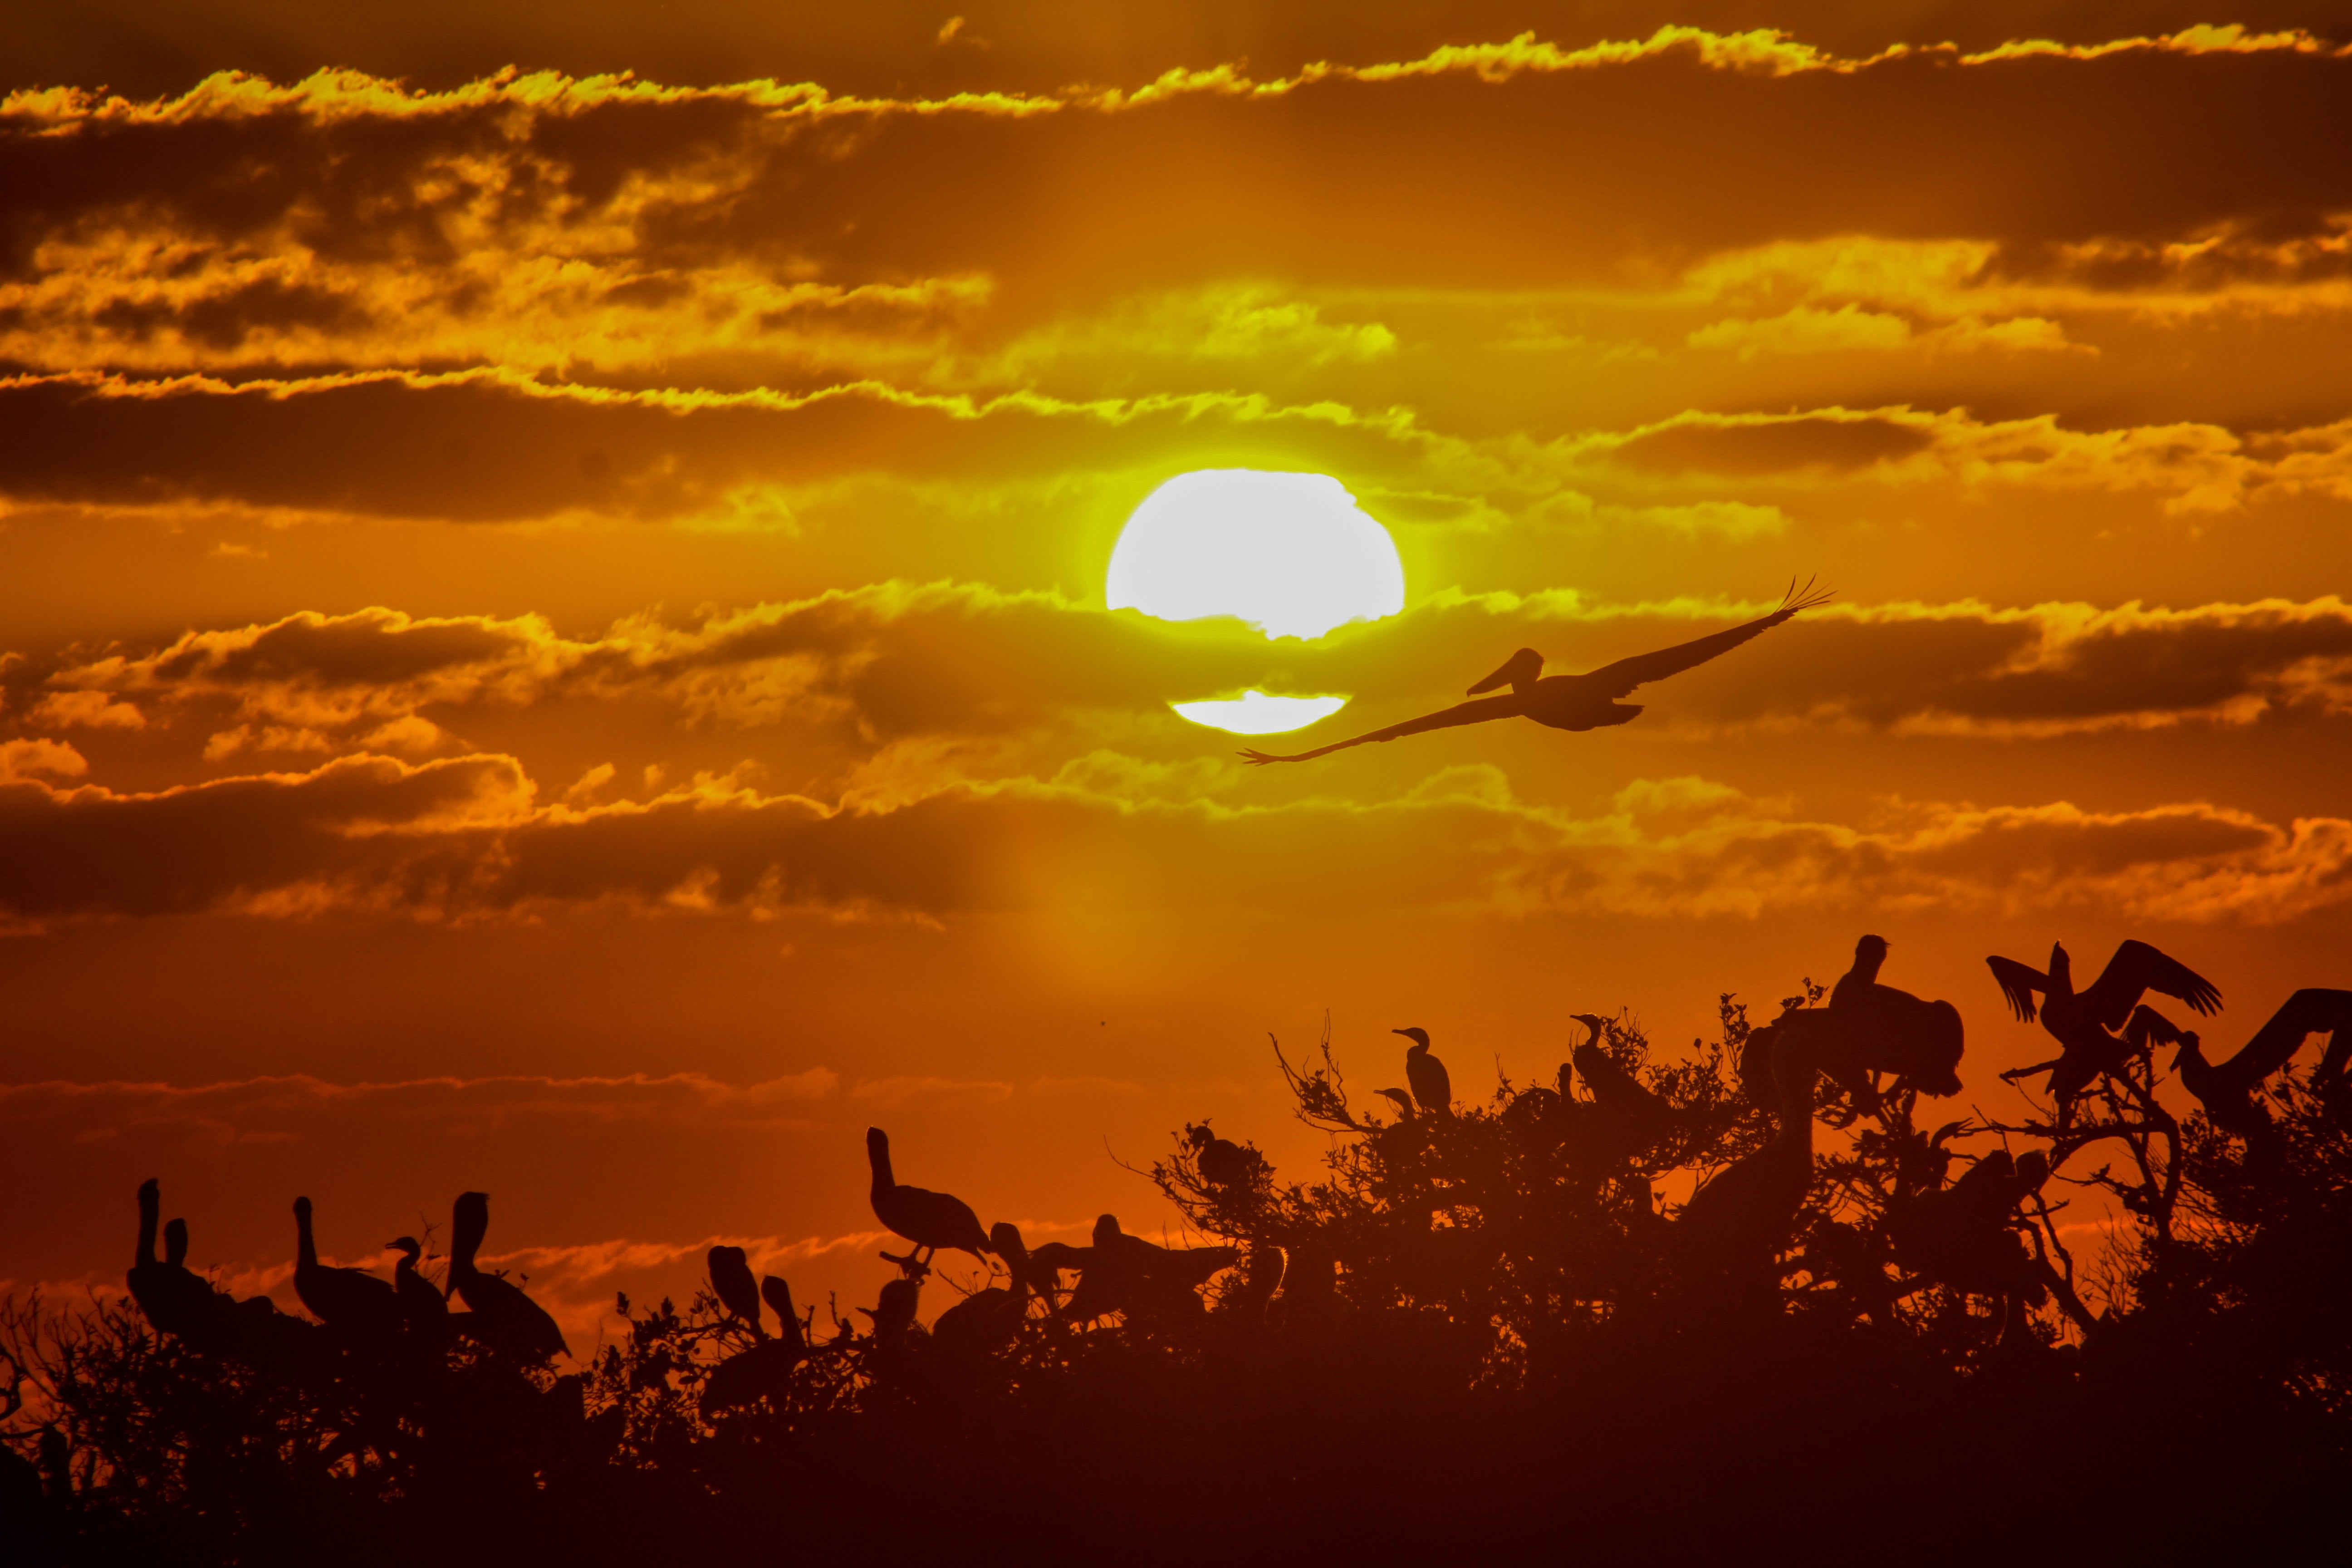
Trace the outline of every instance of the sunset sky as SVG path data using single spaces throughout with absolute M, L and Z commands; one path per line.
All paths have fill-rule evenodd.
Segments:
M 1758 1006 L 1843 972 L 1862 931 L 1890 938 L 1889 983 L 1958 1004 L 1969 1031 L 1958 1116 L 2022 1110 L 1994 1073 L 2051 1054 L 2005 1011 L 1982 959 L 2151 940 L 2222 987 L 2208 1048 L 2232 1050 L 2294 986 L 2352 981 L 2352 6 L 1892 3 L 793 5 L 103 4 L 26 6 L 0 104 L 0 1289 L 120 1287 L 142 1177 L 194 1232 L 194 1263 L 287 1300 L 298 1192 L 338 1262 L 491 1194 L 489 1247 L 591 1345 L 613 1294 L 688 1290 L 715 1239 L 845 1310 L 881 1279 L 861 1136 L 888 1129 L 903 1178 L 1071 1241 L 1104 1209 L 1151 1236 L 1169 1219 L 1139 1168 L 1199 1118 L 1308 1176 L 1325 1143 L 1289 1117 L 1267 1037 L 1308 1048 L 1323 1025 L 1360 1092 L 1402 1081 L 1401 1026 L 1426 1026 L 1465 1099 L 1557 1069 L 1582 1013 L 1630 1009 L 1670 1051 L 1712 1030 L 1720 991 Z M 1175 474 L 1234 467 L 1331 475 L 1394 537 L 1406 608 L 1312 642 L 1106 608 L 1106 567 L 1128 514 Z M 1575 671 L 1759 616 L 1814 574 L 1835 602 L 1637 697 L 1639 721 L 1580 735 L 1500 722 L 1261 771 L 1168 704 L 1256 689 L 1349 697 L 1300 747 L 1442 708 L 1522 645 Z

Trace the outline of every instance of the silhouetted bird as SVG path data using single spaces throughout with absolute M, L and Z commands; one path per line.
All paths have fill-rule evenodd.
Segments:
M 1891 1213 L 1889 1229 L 1899 1262 L 1917 1274 L 1966 1292 L 2015 1297 L 2029 1302 L 2042 1300 L 2045 1289 L 2031 1256 L 2017 1237 L 2011 1221 L 2019 1204 L 2046 1183 L 2050 1172 L 2046 1155 L 2035 1150 L 2013 1160 L 2005 1150 L 1995 1150 L 1977 1162 L 1949 1186 L 1920 1194 Z
M 450 1292 L 470 1310 L 454 1321 L 467 1335 L 493 1349 L 528 1362 L 541 1362 L 570 1351 L 553 1319 L 514 1284 L 476 1267 L 475 1258 L 486 1236 L 488 1220 L 488 1194 L 467 1191 L 454 1204 L 447 1280 Z
M 2043 1027 L 2063 1047 L 2060 1058 L 2001 1074 L 2009 1081 L 2046 1069 L 2062 1131 L 2070 1118 L 2073 1102 L 2102 1074 L 2120 1071 L 2135 1053 L 2129 1042 L 2116 1036 L 2145 993 L 2151 990 L 2182 1000 L 2197 1013 L 2210 1015 L 2220 1007 L 2220 993 L 2210 983 L 2149 944 L 2129 939 L 2121 943 L 2095 983 L 2078 993 L 2073 985 L 2070 958 L 2062 944 L 2053 944 L 2047 973 L 1998 955 L 1986 960 L 2018 1019 L 2029 1023 L 2036 1018 L 2035 993 L 2043 994 L 2039 1015 Z
M 928 1264 L 929 1255 L 942 1247 L 963 1250 L 985 1262 L 989 1247 L 988 1237 L 971 1206 L 952 1195 L 899 1184 L 894 1178 L 887 1136 L 880 1129 L 869 1128 L 866 1138 L 872 1176 L 870 1202 L 877 1218 L 889 1230 L 915 1244 L 920 1259 Z
M 184 1268 L 188 1234 L 184 1221 L 175 1220 L 165 1228 L 167 1257 L 158 1261 L 155 1247 L 160 1203 L 160 1184 L 152 1177 L 138 1188 L 139 1227 L 134 1263 L 126 1277 L 131 1294 L 142 1313 L 158 1331 L 172 1333 L 206 1349 L 217 1348 L 222 1310 L 227 1304 L 208 1281 Z
M 992 1286 L 970 1295 L 941 1312 L 930 1326 L 933 1341 L 964 1354 L 987 1354 L 1013 1343 L 1025 1315 L 1025 1298 L 1020 1289 Z
M 1588 1135 L 1593 1152 L 1609 1161 L 1636 1158 L 1672 1133 L 1675 1121 L 1672 1105 L 1645 1087 L 1600 1047 L 1606 1021 L 1594 1015 L 1575 1015 L 1573 1019 L 1587 1026 L 1591 1037 L 1572 1050 L 1572 1063 L 1591 1093 L 1596 1110 Z
M 1414 1100 L 1424 1113 L 1451 1116 L 1453 1112 L 1450 1078 L 1443 1063 L 1431 1053 L 1428 1034 L 1417 1026 L 1391 1031 L 1412 1041 L 1406 1055 L 1406 1076 Z
M 749 1265 L 743 1247 L 721 1245 L 709 1247 L 707 1257 L 709 1273 L 716 1297 L 730 1313 L 749 1326 L 756 1339 L 765 1339 L 765 1331 L 761 1321 L 761 1294 Z
M 1817 1065 L 1847 1086 L 1873 1072 L 1891 1072 L 1927 1095 L 1941 1097 L 1958 1093 L 1961 1086 L 1956 1068 L 1964 1052 L 1964 1031 L 1958 1011 L 1948 1001 L 1931 1002 L 1878 982 L 1877 975 L 1889 950 L 1885 939 L 1867 934 L 1857 942 L 1853 967 L 1833 987 L 1826 1012 L 1835 1037 L 1826 1043 Z
M 404 1320 L 392 1284 L 364 1270 L 320 1264 L 313 1237 L 311 1201 L 304 1195 L 296 1199 L 293 1210 L 298 1228 L 298 1258 L 293 1279 L 298 1298 L 312 1315 L 334 1329 L 364 1332 L 392 1330 Z
M 903 1275 L 886 1283 L 879 1291 L 876 1309 L 856 1309 L 871 1320 L 873 1337 L 878 1344 L 895 1349 L 900 1346 L 914 1328 L 919 1308 L 920 1277 Z
M 1812 1107 L 1817 1071 L 1800 1051 L 1780 1051 L 1773 1056 L 1772 1071 L 1779 1100 L 1776 1133 L 1763 1148 L 1728 1165 L 1695 1193 L 1672 1230 L 1675 1247 L 1689 1262 L 1716 1268 L 1767 1260 L 1787 1245 L 1791 1226 L 1811 1184 L 1812 1171 Z
M 1249 1154 L 1237 1144 L 1215 1135 L 1206 1124 L 1188 1127 L 1188 1138 L 1194 1152 L 1196 1168 L 1204 1183 L 1223 1192 L 1248 1187 L 1252 1163 Z
M 1495 672 L 1468 689 L 1473 698 L 1507 683 L 1511 694 L 1465 702 L 1443 710 L 1297 754 L 1278 755 L 1248 749 L 1239 753 L 1252 764 L 1306 761 L 1348 748 L 1436 730 L 1517 716 L 1556 729 L 1579 731 L 1629 722 L 1643 709 L 1616 701 L 1643 684 L 1659 680 L 1709 660 L 1827 599 L 1830 594 L 1796 590 L 1793 581 L 1781 606 L 1770 614 L 1732 628 L 1671 647 L 1632 657 L 1580 676 L 1542 676 L 1543 657 L 1534 649 L 1521 648 Z
M 787 1281 L 778 1277 L 764 1276 L 758 1286 L 750 1320 L 761 1342 L 720 1363 L 706 1377 L 699 1398 L 699 1409 L 707 1416 L 738 1409 L 763 1397 L 780 1400 L 788 1394 L 793 1372 L 809 1354 L 803 1326 L 793 1305 Z M 758 1318 L 757 1305 L 762 1300 L 776 1312 L 780 1326 L 776 1338 L 767 1338 Z
M 2253 1095 L 2268 1078 L 2286 1066 L 2305 1040 L 2315 1033 L 2331 1035 L 2330 1055 L 2336 1055 L 2336 1044 L 2352 1037 L 2352 990 L 2305 988 L 2292 994 L 2243 1047 L 2222 1063 L 2207 1062 L 2198 1033 L 2179 1030 L 2151 1007 L 2137 1007 L 2125 1034 L 2179 1046 L 2173 1068 L 2215 1125 L 2237 1134 L 2252 1146 L 2271 1142 L 2276 1131 L 2268 1113 Z
M 404 1236 L 386 1244 L 387 1249 L 400 1252 L 403 1256 L 395 1267 L 394 1284 L 395 1298 L 411 1330 L 446 1331 L 448 1310 L 443 1293 L 422 1274 L 418 1265 L 424 1249 L 415 1237 Z
M 1403 1089 L 1391 1087 L 1376 1090 L 1377 1094 L 1391 1100 L 1397 1110 L 1401 1121 L 1410 1121 L 1415 1118 L 1417 1111 L 1412 1096 Z
M 1058 1305 L 1057 1272 L 1044 1258 L 1029 1251 L 1018 1227 L 1008 1222 L 1000 1222 L 990 1228 L 991 1248 L 1008 1269 L 1014 1292 L 1035 1296 L 1051 1310 Z

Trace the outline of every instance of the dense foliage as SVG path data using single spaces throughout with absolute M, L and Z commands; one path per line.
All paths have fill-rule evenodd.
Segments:
M 867 1559 L 1263 1560 L 1544 1546 L 1953 1560 L 2126 1551 L 2285 1553 L 2340 1535 L 2352 1500 L 2352 1140 L 2340 1110 L 2292 1067 L 2265 1085 L 2270 1132 L 2249 1138 L 2164 1108 L 2152 1051 L 2104 1076 L 2071 1113 L 2000 1128 L 1950 1115 L 1905 1079 L 1849 1072 L 1805 1080 L 1812 1118 L 1777 1117 L 1759 1030 L 1727 995 L 1718 1038 L 1665 1063 L 1630 1020 L 1601 1020 L 1557 1084 L 1498 1084 L 1484 1104 L 1432 1108 L 1389 1089 L 1370 1114 L 1322 1048 L 1284 1067 L 1302 1118 L 1331 1138 L 1322 1171 L 1288 1181 L 1253 1148 L 1188 1127 L 1150 1175 L 1213 1246 L 1165 1252 L 1104 1228 L 1089 1248 L 1028 1248 L 1003 1233 L 994 1289 L 915 1327 L 919 1261 L 869 1313 L 766 1327 L 717 1293 L 624 1311 L 627 1334 L 568 1375 L 461 1333 L 318 1331 L 317 1353 L 267 1366 L 154 1331 L 129 1302 L 69 1312 L 19 1300 L 1 1326 L 11 1380 L 0 1500 L 25 1561 L 369 1561 L 427 1550 L 446 1562 L 546 1552 L 617 1561 L 696 1550 L 844 1550 Z M 2082 1262 L 2065 1243 L 2073 1213 L 2120 1215 Z M 1815 1012 L 1823 993 L 1809 985 L 1783 1015 Z

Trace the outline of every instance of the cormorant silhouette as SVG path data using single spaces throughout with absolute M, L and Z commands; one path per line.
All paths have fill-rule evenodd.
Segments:
M 1675 1116 L 1670 1104 L 1641 1083 L 1601 1048 L 1606 1021 L 1595 1015 L 1574 1015 L 1573 1019 L 1585 1025 L 1590 1032 L 1588 1040 L 1573 1048 L 1571 1062 L 1591 1093 L 1597 1114 L 1591 1119 L 1589 1136 L 1595 1145 L 1592 1152 L 1612 1163 L 1640 1156 L 1673 1132 Z
M 298 1259 L 293 1278 L 297 1295 L 307 1310 L 331 1328 L 366 1332 L 395 1329 L 404 1319 L 392 1284 L 361 1269 L 320 1265 L 313 1237 L 311 1200 L 300 1195 L 292 1206 L 298 1227 Z
M 1831 593 L 1797 589 L 1793 581 L 1779 609 L 1748 623 L 1680 645 L 1622 659 L 1579 676 L 1542 676 L 1543 657 L 1534 649 L 1520 648 L 1498 669 L 1469 689 L 1472 698 L 1508 683 L 1510 695 L 1484 698 L 1299 753 L 1284 755 L 1246 749 L 1240 753 L 1252 765 L 1306 761 L 1360 744 L 1387 742 L 1412 734 L 1517 716 L 1556 729 L 1579 731 L 1629 722 L 1643 709 L 1616 701 L 1642 685 L 1667 678 L 1718 656 L 1829 598 Z
M 749 1326 L 756 1341 L 766 1338 L 761 1318 L 761 1294 L 748 1263 L 744 1248 L 719 1244 L 709 1248 L 707 1257 L 709 1273 L 717 1299 L 732 1315 Z
M 569 1354 L 568 1346 L 553 1319 L 520 1289 L 498 1275 L 480 1270 L 474 1261 L 488 1224 L 488 1194 L 478 1192 L 462 1193 L 454 1204 L 447 1280 L 449 1289 L 470 1310 L 452 1318 L 457 1327 L 482 1344 L 528 1362 L 544 1362 L 558 1353 Z
M 777 1276 L 762 1276 L 752 1300 L 750 1319 L 760 1342 L 719 1363 L 707 1376 L 699 1398 L 699 1407 L 705 1417 L 737 1409 L 763 1397 L 781 1399 L 788 1391 L 792 1373 L 809 1354 L 803 1327 L 794 1307 L 787 1282 Z M 767 1338 L 756 1310 L 762 1300 L 775 1311 L 781 1324 L 776 1338 Z
M 866 1137 L 872 1175 L 870 1200 L 876 1216 L 887 1229 L 915 1244 L 919 1259 L 927 1264 L 930 1255 L 941 1247 L 966 1251 L 985 1263 L 989 1249 L 989 1238 L 971 1205 L 949 1194 L 898 1184 L 894 1178 L 887 1136 L 879 1128 L 869 1128 Z
M 1397 1109 L 1401 1121 L 1408 1121 L 1415 1119 L 1418 1113 L 1412 1096 L 1405 1089 L 1391 1087 L 1374 1091 L 1380 1096 L 1390 1100 Z
M 1237 1144 L 1217 1136 L 1203 1123 L 1187 1128 L 1188 1139 L 1194 1152 L 1196 1167 L 1202 1180 L 1214 1189 L 1226 1192 L 1248 1187 L 1252 1163 L 1247 1152 Z
M 2114 1033 L 2126 1023 L 2144 994 L 2151 990 L 2183 1000 L 2195 1012 L 2209 1016 L 2220 1008 L 2220 992 L 2209 981 L 2147 943 L 2127 939 L 2120 944 L 2095 983 L 2078 993 L 2073 985 L 2070 959 L 2062 943 L 2054 943 L 2047 973 L 2016 961 L 1995 955 L 1986 960 L 2019 1021 L 2032 1022 L 2036 1017 L 2035 992 L 2044 995 L 2039 1014 L 2043 1028 L 2063 1046 L 2060 1058 L 2000 1074 L 2008 1081 L 2046 1070 L 2061 1131 L 2070 1119 L 2073 1103 L 2100 1075 L 2119 1071 L 2137 1052 L 2132 1043 Z
M 420 1272 L 419 1263 L 424 1248 L 415 1237 L 404 1236 L 386 1244 L 386 1249 L 399 1251 L 403 1256 L 395 1267 L 394 1286 L 396 1301 L 412 1331 L 444 1331 L 447 1327 L 448 1310 L 444 1294 Z
M 2208 1063 L 2198 1033 L 2179 1030 L 2154 1008 L 2139 1006 L 2126 1029 L 2126 1038 L 2162 1041 L 2179 1047 L 2173 1068 L 2215 1125 L 2237 1134 L 2252 1147 L 2271 1144 L 2276 1133 L 2268 1113 L 2254 1096 L 2267 1078 L 2284 1068 L 2310 1035 L 2330 1034 L 2329 1058 L 2339 1058 L 2352 1038 L 2352 990 L 2305 988 L 2292 994 L 2243 1047 L 2222 1063 Z
M 1406 1055 L 1406 1076 L 1414 1100 L 1423 1113 L 1450 1117 L 1453 1113 L 1450 1078 L 1442 1061 L 1431 1054 L 1428 1034 L 1420 1027 L 1409 1027 L 1391 1031 L 1412 1041 Z

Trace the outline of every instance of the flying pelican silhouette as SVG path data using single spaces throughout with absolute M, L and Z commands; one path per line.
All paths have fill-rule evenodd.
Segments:
M 1543 655 L 1523 647 L 1492 674 L 1468 689 L 1472 701 L 1299 753 L 1282 756 L 1247 749 L 1239 753 L 1251 765 L 1307 761 L 1344 749 L 1432 731 L 1511 717 L 1524 717 L 1553 729 L 1579 731 L 1630 722 L 1643 708 L 1617 701 L 1642 685 L 1662 679 L 1707 661 L 1831 597 L 1831 590 L 1813 591 L 1810 579 L 1801 590 L 1792 582 L 1780 607 L 1762 617 L 1689 642 L 1624 658 L 1583 675 L 1542 677 Z M 1507 683 L 1511 689 L 1509 695 L 1479 697 Z

